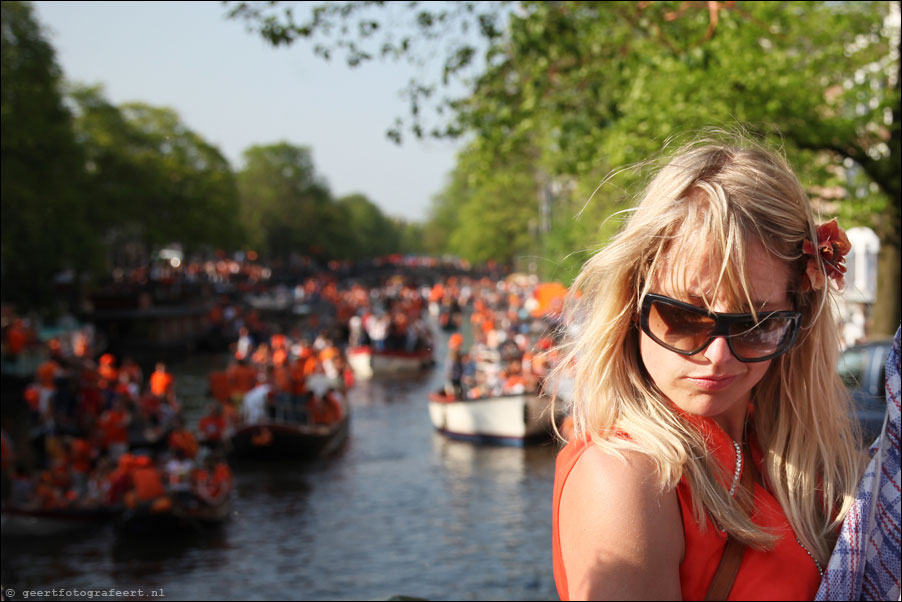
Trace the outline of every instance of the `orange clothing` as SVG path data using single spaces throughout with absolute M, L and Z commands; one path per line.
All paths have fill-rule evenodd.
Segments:
M 238 412 L 236 408 L 233 404 L 229 403 L 225 403 L 223 406 L 223 417 L 228 429 L 228 427 L 236 425 L 239 421 L 239 416 Z
M 210 441 L 222 441 L 226 428 L 226 418 L 221 414 L 217 416 L 212 414 L 202 417 L 198 424 L 198 430 L 202 439 Z
M 315 356 L 311 356 L 306 358 L 304 365 L 303 372 L 305 376 L 309 376 L 315 373 L 318 365 L 318 362 Z M 297 361 L 301 361 L 300 359 Z
M 342 404 L 334 395 L 330 393 L 325 396 L 322 400 L 315 398 L 308 404 L 308 410 L 315 424 L 332 424 L 337 422 L 342 419 L 344 412 Z
M 152 393 L 157 396 L 166 396 L 172 391 L 173 385 L 173 378 L 171 374 L 161 371 L 154 371 L 150 378 L 150 388 Z
M 194 458 L 197 454 L 199 447 L 197 440 L 192 432 L 186 429 L 174 430 L 170 435 L 168 441 L 169 446 L 172 450 L 181 449 L 188 459 Z
M 272 363 L 276 366 L 282 366 L 287 363 L 288 357 L 288 353 L 286 349 L 282 348 L 278 348 L 273 351 L 272 356 Z
M 502 386 L 503 393 L 507 393 L 518 392 L 520 387 L 526 388 L 526 381 L 522 375 L 516 374 L 508 377 L 504 382 Z
M 23 396 L 30 410 L 34 412 L 40 412 L 40 399 L 41 395 L 40 390 L 36 385 L 32 384 L 25 389 Z
M 306 391 L 305 361 L 299 359 L 292 364 L 290 374 L 290 387 L 289 392 L 293 395 L 303 395 Z
M 273 371 L 273 376 L 275 388 L 278 392 L 289 392 L 292 386 L 291 379 L 291 371 L 289 367 L 285 365 L 277 365 Z
M 28 341 L 28 332 L 22 325 L 14 322 L 7 332 L 7 349 L 10 354 L 17 355 L 23 351 Z
M 132 470 L 131 475 L 135 494 L 138 501 L 149 501 L 166 494 L 161 475 L 155 466 L 151 466 L 137 467 Z
M 195 476 L 199 493 L 207 497 L 215 498 L 225 493 L 231 488 L 232 476 L 231 472 L 227 464 L 220 462 L 214 468 L 212 474 L 207 471 L 202 469 L 197 471 Z
M 45 387 L 53 387 L 54 381 L 60 371 L 60 366 L 52 360 L 48 360 L 39 365 L 36 371 L 36 376 L 39 383 Z
M 73 439 L 71 449 L 72 456 L 71 458 L 73 470 L 78 473 L 87 474 L 91 469 L 93 461 L 94 449 L 91 444 L 87 439 L 81 437 Z
M 110 383 L 114 382 L 118 380 L 118 370 L 114 367 L 115 358 L 110 354 L 103 354 L 99 359 L 99 363 L 97 371 L 101 378 Z
M 103 445 L 108 448 L 111 444 L 128 442 L 128 432 L 127 428 L 129 421 L 129 414 L 123 410 L 112 409 L 104 412 L 100 417 L 98 424 L 102 434 Z
M 782 536 L 772 551 L 762 551 L 750 547 L 746 548 L 728 600 L 812 600 L 821 582 L 818 569 L 806 551 L 798 543 L 782 509 L 777 501 L 759 482 L 754 485 L 755 510 L 752 518 L 759 526 Z M 704 533 L 693 517 L 691 495 L 684 476 L 676 489 L 680 506 L 685 537 L 685 556 L 679 568 L 682 600 L 704 600 L 722 555 L 726 539 L 708 517 Z M 588 441 L 574 439 L 557 455 L 553 499 L 553 564 L 555 581 L 561 600 L 570 600 L 568 585 L 563 561 L 558 527 L 561 494 L 567 478 L 584 451 L 592 444 Z M 736 462 L 732 439 L 711 420 L 701 418 L 696 421 L 708 434 L 712 444 L 709 449 L 724 465 L 728 474 L 732 474 Z M 751 443 L 753 459 L 760 471 L 762 455 L 753 436 Z
M 0 467 L 4 471 L 11 469 L 15 458 L 12 441 L 4 431 L 0 435 Z
M 34 495 L 40 508 L 46 510 L 64 508 L 67 504 L 66 500 L 61 491 L 51 484 L 42 482 L 36 486 Z
M 239 364 L 230 368 L 228 372 L 232 390 L 232 394 L 237 393 L 244 393 L 253 389 L 257 382 L 257 370 L 250 366 Z

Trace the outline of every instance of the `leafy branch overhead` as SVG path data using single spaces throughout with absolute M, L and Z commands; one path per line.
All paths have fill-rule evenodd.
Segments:
M 405 130 L 417 137 L 457 137 L 463 130 L 450 121 L 441 121 L 442 117 L 453 115 L 455 106 L 469 95 L 467 76 L 473 73 L 481 51 L 492 52 L 492 44 L 503 37 L 505 15 L 514 2 L 385 2 L 359 1 L 315 4 L 309 9 L 310 3 L 265 2 L 225 2 L 228 17 L 245 21 L 249 29 L 276 47 L 290 45 L 300 41 L 310 41 L 314 54 L 326 60 L 341 58 L 352 68 L 373 60 L 408 61 L 416 73 L 401 92 L 408 103 L 409 115 L 400 119 L 388 130 L 388 136 L 400 144 Z
M 404 116 L 389 125 L 389 136 L 400 142 L 406 135 L 465 138 L 470 199 L 493 187 L 501 159 L 523 171 L 514 154 L 527 161 L 540 197 L 555 188 L 550 220 L 539 215 L 540 199 L 530 199 L 542 239 L 533 245 L 542 254 L 556 230 L 568 242 L 588 248 L 598 242 L 599 230 L 574 224 L 572 217 L 592 194 L 588 217 L 600 223 L 625 201 L 619 189 L 608 186 L 591 193 L 607 173 L 649 158 L 671 138 L 706 127 L 742 123 L 785 150 L 824 213 L 839 215 L 845 225 L 872 225 L 883 240 L 879 313 L 891 333 L 899 315 L 899 248 L 902 199 L 898 169 L 900 163 L 899 2 L 852 2 L 523 1 L 517 2 L 344 2 L 338 3 L 226 2 L 228 13 L 275 45 L 308 42 L 325 59 L 340 57 L 353 67 L 377 60 L 406 60 L 412 65 L 410 81 L 403 92 L 408 105 Z M 447 239 L 474 243 L 475 224 L 459 223 L 465 232 Z

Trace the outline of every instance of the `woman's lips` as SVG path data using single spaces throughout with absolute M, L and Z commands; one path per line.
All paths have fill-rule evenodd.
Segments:
M 700 376 L 688 377 L 688 380 L 698 388 L 707 391 L 719 391 L 727 388 L 737 379 L 737 375 L 730 376 Z

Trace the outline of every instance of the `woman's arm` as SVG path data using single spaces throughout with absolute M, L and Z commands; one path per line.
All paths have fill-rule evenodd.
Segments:
M 646 456 L 633 452 L 624 452 L 625 462 L 592 446 L 582 454 L 567 479 L 561 495 L 559 519 L 560 542 L 570 598 L 574 600 L 677 600 L 681 598 L 679 567 L 684 551 L 684 538 L 679 504 L 675 490 L 661 493 L 657 490 L 652 462 Z

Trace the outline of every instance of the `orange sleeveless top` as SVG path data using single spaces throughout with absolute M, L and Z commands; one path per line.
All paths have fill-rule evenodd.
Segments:
M 799 544 L 782 508 L 772 494 L 758 482 L 754 487 L 755 510 L 752 518 L 756 524 L 779 535 L 780 539 L 772 550 L 762 551 L 749 547 L 745 548 L 739 570 L 727 600 L 812 600 L 821 581 L 818 568 L 805 549 Z M 693 517 L 691 495 L 684 476 L 676 488 L 681 512 L 685 542 L 685 554 L 679 570 L 682 600 L 703 600 L 719 564 L 727 538 L 707 517 L 704 532 Z M 562 556 L 559 529 L 559 514 L 561 494 L 569 474 L 591 442 L 584 440 L 572 440 L 557 455 L 553 499 L 553 567 L 556 586 L 561 600 L 569 600 L 568 583 Z M 709 451 L 719 459 L 732 476 L 735 469 L 736 453 L 730 437 L 710 419 L 702 419 L 699 424 L 708 435 Z M 760 470 L 762 455 L 753 436 L 751 442 L 752 458 Z

